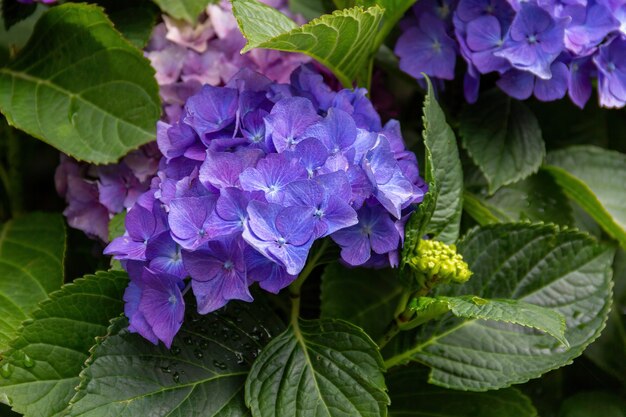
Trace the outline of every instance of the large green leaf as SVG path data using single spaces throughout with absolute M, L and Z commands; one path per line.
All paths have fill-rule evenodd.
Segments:
M 322 276 L 321 293 L 321 317 L 342 319 L 350 322 L 365 330 L 372 339 L 376 340 L 383 335 L 387 325 L 393 320 L 396 307 L 404 289 L 394 271 L 387 269 L 382 270 L 366 269 L 347 269 L 336 262 L 327 266 Z
M 565 330 L 565 320 L 561 314 L 553 310 L 517 300 L 505 299 L 487 299 L 469 295 L 452 297 L 443 296 L 431 297 L 421 297 L 411 301 L 409 308 L 416 313 L 416 318 L 407 324 L 414 327 L 417 323 L 421 324 L 438 317 L 448 312 L 457 317 L 471 319 L 477 319 L 510 323 L 539 330 L 552 336 L 567 347 L 568 343 L 564 336 Z
M 513 99 L 498 90 L 493 90 L 481 96 L 480 100 L 474 105 L 468 105 L 461 114 L 459 131 L 462 138 L 462 144 L 476 164 L 486 177 L 490 193 L 494 192 L 503 185 L 510 184 L 526 177 L 538 170 L 545 155 L 545 146 L 537 119 L 524 103 Z
M 34 213 L 12 220 L 0 226 L 0 354 L 7 349 L 9 341 L 14 337 L 22 321 L 29 318 L 39 303 L 47 298 L 49 293 L 59 289 L 63 283 L 65 246 L 65 232 L 64 221 L 60 215 Z
M 96 337 L 105 335 L 109 321 L 123 311 L 122 295 L 127 284 L 127 274 L 120 272 L 100 272 L 77 280 L 51 295 L 33 315 L 33 319 L 25 322 L 18 335 L 11 343 L 11 349 L 1 365 L 10 372 L 8 378 L 0 378 L 0 394 L 5 395 L 14 409 L 28 417 L 41 417 L 56 416 L 64 410 L 75 393 L 74 388 L 79 385 L 79 374 Z
M 471 392 L 451 390 L 427 384 L 428 369 L 417 366 L 409 366 L 396 369 L 388 374 L 387 379 L 391 398 L 390 417 L 536 417 L 537 413 L 529 398 L 514 388 L 503 389 L 495 392 Z
M 124 330 L 127 324 L 126 319 L 117 320 L 112 326 L 109 334 L 94 350 L 88 366 L 82 374 L 82 383 L 70 409 L 71 416 L 99 417 L 104 416 L 130 417 L 141 416 L 182 416 L 186 417 L 235 416 L 249 415 L 244 402 L 244 382 L 251 364 L 265 344 L 284 329 L 284 325 L 259 299 L 252 303 L 231 302 L 223 309 L 208 315 L 197 315 L 194 305 L 188 305 L 185 321 L 170 350 L 161 345 L 154 346 L 136 334 L 131 334 Z
M 566 196 L 550 175 L 543 170 L 511 185 L 503 186 L 493 196 L 480 195 L 473 195 L 464 194 L 465 200 L 464 209 L 481 225 L 497 222 L 529 221 L 551 223 L 562 225 L 570 225 L 574 223 L 572 209 Z
M 549 153 L 544 168 L 553 175 L 558 184 L 564 189 L 567 195 L 577 203 L 599 223 L 606 232 L 620 242 L 621 246 L 626 248 L 626 155 L 616 152 L 592 146 L 575 146 Z
M 52 145 L 75 158 L 97 163 L 113 162 L 130 150 L 154 139 L 160 110 L 160 103 L 153 69 L 140 51 L 129 44 L 113 26 L 101 9 L 93 5 L 77 4 L 65 4 L 49 10 L 40 18 L 28 43 L 8 67 L 0 69 L 0 109 L 10 124 Z
M 567 348 L 549 335 L 519 326 L 481 320 L 461 319 L 448 315 L 442 321 L 428 323 L 415 331 L 403 332 L 390 342 L 383 352 L 388 367 L 412 360 L 421 362 L 431 367 L 430 383 L 450 388 L 480 391 L 500 388 L 523 382 L 569 363 L 583 351 L 586 346 L 598 337 L 607 317 L 611 301 L 611 266 L 614 250 L 598 243 L 587 235 L 573 230 L 560 230 L 554 225 L 534 225 L 521 223 L 492 225 L 472 230 L 457 246 L 474 275 L 464 286 L 442 286 L 436 295 L 455 296 L 473 294 L 486 298 L 509 298 L 551 309 L 563 315 L 566 321 L 565 337 L 571 346 Z
M 217 0 L 153 0 L 161 9 L 165 13 L 175 18 L 185 20 L 191 23 L 195 23 L 202 12 L 206 8 L 208 4 L 215 2 Z
M 386 416 L 389 400 L 385 391 L 382 360 L 375 344 L 361 329 L 341 320 L 324 319 L 312 321 L 301 320 L 268 344 L 252 367 L 246 383 L 246 403 L 250 406 L 255 417 L 375 417 Z
M 437 239 L 445 243 L 454 243 L 458 237 L 459 233 L 463 201 L 463 174 L 456 141 L 453 131 L 446 122 L 444 113 L 434 97 L 434 91 L 428 78 L 428 93 L 424 101 L 423 117 L 424 125 L 423 137 L 427 152 L 425 181 L 430 184 L 434 183 L 437 187 L 436 206 L 426 231 L 435 235 Z
M 351 87 L 353 81 L 361 69 L 367 66 L 374 52 L 374 41 L 383 13 L 382 9 L 378 7 L 365 9 L 358 7 L 336 11 L 329 15 L 324 15 L 300 27 L 294 22 L 278 11 L 256 0 L 232 0 L 233 10 L 241 30 L 248 41 L 242 52 L 246 52 L 254 48 L 263 48 L 302 53 L 309 55 L 330 69 L 346 87 Z

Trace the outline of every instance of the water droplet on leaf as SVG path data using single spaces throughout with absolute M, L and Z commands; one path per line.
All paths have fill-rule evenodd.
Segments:
M 0 368 L 0 375 L 4 378 L 8 378 L 12 375 L 14 368 L 14 367 L 11 363 L 7 362 L 5 362 Z
M 23 364 L 26 368 L 30 368 L 34 367 L 35 363 L 33 359 L 26 354 L 25 353 L 23 360 Z

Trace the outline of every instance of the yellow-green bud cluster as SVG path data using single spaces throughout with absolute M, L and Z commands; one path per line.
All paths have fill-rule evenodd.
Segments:
M 459 283 L 464 283 L 471 277 L 472 273 L 461 255 L 457 253 L 455 245 L 447 245 L 441 242 L 433 240 L 420 240 L 417 250 L 417 254 L 409 259 L 408 265 L 425 275 L 427 281 L 446 282 L 452 281 Z

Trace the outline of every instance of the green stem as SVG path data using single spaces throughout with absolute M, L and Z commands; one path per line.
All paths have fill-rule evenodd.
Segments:
M 392 322 L 387 327 L 385 333 L 378 342 L 379 350 L 382 350 L 401 330 L 401 326 L 411 320 L 415 313 L 407 307 L 408 301 L 414 298 L 421 297 L 427 295 L 431 289 L 431 287 L 426 286 L 413 293 L 407 292 L 401 297 L 397 310 L 396 316 Z
M 298 326 L 298 321 L 300 310 L 301 292 L 301 288 L 305 281 L 317 265 L 328 246 L 328 239 L 324 239 L 318 249 L 308 261 L 304 268 L 297 278 L 289 287 L 289 292 L 292 302 L 291 317 L 290 321 L 293 326 L 297 328 Z

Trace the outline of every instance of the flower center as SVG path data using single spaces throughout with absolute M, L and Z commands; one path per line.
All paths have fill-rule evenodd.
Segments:
M 318 218 L 318 219 L 324 216 L 324 211 L 322 209 L 318 208 L 314 213 L 314 217 Z
M 227 260 L 223 265 L 223 268 L 228 271 L 232 270 L 234 266 L 233 262 L 231 260 Z
M 177 302 L 176 296 L 173 294 L 172 293 L 168 299 L 168 303 L 171 305 L 175 305 Z
M 532 45 L 532 44 L 536 44 L 538 42 L 535 34 L 531 34 L 533 35 L 529 35 L 527 39 L 528 39 L 528 43 Z
M 434 51 L 438 53 L 441 52 L 441 44 L 438 40 L 434 40 L 432 47 Z
M 285 245 L 286 244 L 286 240 L 282 237 L 279 237 L 277 240 L 278 246 L 281 247 Z

